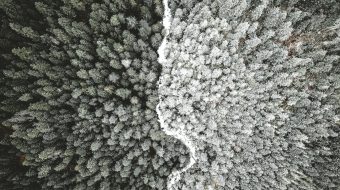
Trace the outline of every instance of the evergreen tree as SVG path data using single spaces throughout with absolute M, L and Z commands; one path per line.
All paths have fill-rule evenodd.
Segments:
M 192 140 L 196 154 L 196 164 L 181 175 L 181 180 L 172 187 L 176 189 L 323 189 L 338 189 L 340 180 L 339 149 L 339 53 L 340 37 L 339 12 L 340 2 L 336 0 L 316 1 L 292 0 L 287 1 L 279 0 L 175 0 L 170 2 L 173 15 L 168 43 L 166 48 L 167 60 L 163 65 L 159 90 L 162 99 L 160 109 L 168 126 L 174 131 Z
M 158 103 L 157 82 L 161 70 L 157 60 L 157 51 L 162 35 L 162 2 L 158 0 L 153 1 L 115 0 L 94 1 L 60 0 L 27 1 L 21 0 L 6 0 L 0 2 L 1 18 L 1 62 L 1 131 L 6 131 L 1 138 L 1 180 L 0 189 L 7 189 L 53 189 L 165 189 L 167 177 L 172 171 L 185 165 L 187 152 L 185 146 L 175 139 L 166 135 L 160 128 L 155 108 Z

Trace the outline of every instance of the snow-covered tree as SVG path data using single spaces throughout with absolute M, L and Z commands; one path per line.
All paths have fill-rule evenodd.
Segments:
M 339 9 L 340 5 L 338 1 L 268 0 L 255 1 L 249 0 L 195 0 L 170 1 L 173 15 L 169 39 L 166 49 L 167 61 L 163 64 L 159 90 L 162 101 L 160 106 L 165 122 L 171 130 L 186 136 L 192 140 L 196 150 L 196 164 L 183 174 L 181 180 L 174 185 L 175 189 L 327 189 L 336 189 L 340 186 L 339 163 L 339 78 L 339 50 L 340 40 Z

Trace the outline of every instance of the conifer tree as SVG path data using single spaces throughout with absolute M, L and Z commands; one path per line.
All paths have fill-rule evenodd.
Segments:
M 339 163 L 339 52 L 340 38 L 339 1 L 269 0 L 254 1 L 250 0 L 175 0 L 170 2 L 173 16 L 169 38 L 166 49 L 167 61 L 163 64 L 159 90 L 162 99 L 160 109 L 169 128 L 192 140 L 196 154 L 196 164 L 181 175 L 181 180 L 173 186 L 173 189 L 318 189 L 336 189 L 340 186 Z
M 1 160 L 1 189 L 39 189 L 73 189 L 166 189 L 167 176 L 175 169 L 185 166 L 187 152 L 185 146 L 175 139 L 168 136 L 160 129 L 155 109 L 158 103 L 157 82 L 161 69 L 157 61 L 157 50 L 162 38 L 162 4 L 161 0 L 147 1 L 128 0 L 124 1 L 106 0 L 102 1 L 88 0 L 84 1 L 72 0 L 44 0 L 40 1 L 6 0 L 0 2 L 2 32 L 1 55 L 1 131 L 7 131 L 1 138 Z M 16 171 L 15 167 L 23 168 Z

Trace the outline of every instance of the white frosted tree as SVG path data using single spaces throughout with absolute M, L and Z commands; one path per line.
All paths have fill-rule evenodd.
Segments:
M 336 189 L 339 185 L 339 124 L 336 120 L 339 115 L 338 89 L 339 77 L 339 21 L 338 2 L 330 1 L 318 2 L 266 0 L 259 1 L 243 0 L 216 0 L 186 1 L 170 1 L 173 15 L 168 42 L 165 50 L 166 56 L 162 71 L 159 90 L 161 97 L 160 109 L 166 125 L 176 133 L 194 140 L 197 162 L 181 176 L 181 180 L 172 187 L 175 189 L 330 189 Z M 309 7 L 309 2 L 317 7 Z

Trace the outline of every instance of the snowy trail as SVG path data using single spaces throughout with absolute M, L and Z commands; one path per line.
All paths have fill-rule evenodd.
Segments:
M 180 180 L 181 174 L 182 173 L 186 171 L 194 165 L 196 161 L 196 153 L 195 148 L 191 140 L 187 136 L 183 135 L 185 131 L 175 131 L 169 130 L 168 126 L 165 122 L 159 107 L 160 107 L 161 102 L 162 100 L 160 96 L 159 98 L 159 103 L 156 108 L 156 110 L 160 124 L 161 127 L 167 135 L 172 136 L 181 141 L 188 149 L 190 153 L 190 159 L 188 164 L 183 168 L 181 170 L 175 171 L 169 176 L 167 184 L 168 189 L 171 189 L 172 186 Z M 171 22 L 171 14 L 170 9 L 168 5 L 169 0 L 163 0 L 164 9 L 163 24 L 163 25 L 165 29 L 165 35 L 161 44 L 157 52 L 159 56 L 157 61 L 161 64 L 166 63 L 165 50 L 167 42 L 167 38 L 169 34 L 170 30 Z M 159 85 L 161 85 L 161 81 L 159 81 Z

